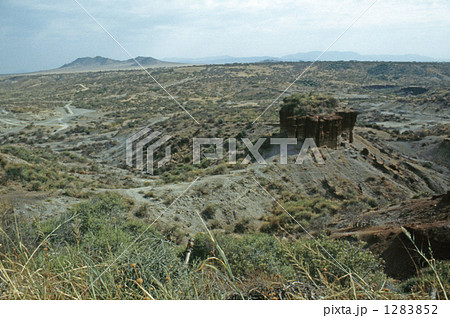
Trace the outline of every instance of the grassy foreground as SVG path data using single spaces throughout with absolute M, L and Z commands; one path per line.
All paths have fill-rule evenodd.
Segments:
M 67 214 L 44 221 L 31 221 L 16 214 L 13 207 L 4 202 L 0 204 L 0 299 L 428 299 L 433 298 L 444 299 L 449 290 L 450 267 L 444 263 L 434 263 L 430 269 L 419 272 L 417 276 L 404 282 L 394 281 L 383 274 L 383 263 L 361 244 L 333 240 L 322 235 L 316 239 L 285 237 L 261 233 L 235 234 L 219 232 L 199 233 L 195 236 L 195 243 L 189 263 L 185 265 L 186 249 L 169 241 L 157 228 L 128 215 L 132 204 L 119 195 L 106 193 L 92 198 L 75 206 Z

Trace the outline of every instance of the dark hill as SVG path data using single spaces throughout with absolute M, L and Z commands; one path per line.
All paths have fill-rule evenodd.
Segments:
M 135 59 L 130 59 L 122 61 L 98 56 L 94 57 L 86 57 L 78 58 L 72 62 L 65 64 L 59 68 L 49 72 L 75 72 L 98 71 L 124 70 L 131 69 L 135 69 L 140 68 L 139 64 L 145 68 L 164 67 L 178 66 L 182 64 L 163 61 L 150 57 L 144 57 L 140 56 Z
M 77 68 L 92 67 L 110 65 L 114 65 L 122 62 L 118 60 L 111 59 L 99 56 L 95 56 L 97 57 L 86 57 L 78 58 L 70 63 L 65 64 L 58 69 L 73 68 Z

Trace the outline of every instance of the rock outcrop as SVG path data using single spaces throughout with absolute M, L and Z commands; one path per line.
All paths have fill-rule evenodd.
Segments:
M 332 115 L 324 114 L 300 116 L 289 116 L 289 114 L 282 109 L 279 113 L 280 117 L 280 127 L 281 133 L 286 133 L 288 137 L 295 138 L 302 140 L 306 138 L 313 138 L 317 146 L 326 146 L 330 148 L 336 148 L 340 144 L 341 140 L 346 140 L 352 143 L 353 141 L 353 129 L 356 122 L 357 112 L 350 110 L 345 110 L 339 111 Z
M 399 279 L 405 279 L 417 274 L 418 269 L 428 266 L 422 256 L 418 254 L 415 246 L 403 231 L 402 226 L 410 233 L 415 245 L 430 259 L 446 260 L 450 259 L 450 215 L 450 192 L 444 194 L 431 197 L 412 199 L 388 207 L 370 211 L 365 215 L 360 216 L 360 222 L 364 223 L 364 220 L 368 220 L 369 225 L 358 224 L 353 227 L 340 229 L 331 235 L 335 238 L 352 240 L 356 238 L 365 241 L 370 250 L 384 259 L 385 263 L 385 271 L 389 276 Z

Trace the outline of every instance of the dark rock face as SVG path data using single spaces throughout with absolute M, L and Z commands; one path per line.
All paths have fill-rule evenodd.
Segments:
M 317 146 L 326 146 L 330 148 L 336 148 L 340 142 L 341 137 L 349 141 L 350 143 L 353 142 L 353 131 L 356 121 L 357 113 L 351 110 L 339 111 L 332 115 L 322 114 L 316 115 L 296 116 L 292 116 L 284 111 L 280 110 L 280 127 L 281 133 L 286 133 L 288 137 L 295 138 L 302 140 L 306 138 L 313 138 Z
M 441 195 L 405 201 L 397 205 L 371 211 L 370 216 L 372 225 L 351 227 L 339 230 L 332 234 L 332 237 L 350 240 L 356 238 L 367 242 L 367 247 L 374 253 L 385 260 L 385 273 L 396 279 L 406 279 L 415 275 L 420 268 L 428 267 L 428 265 L 412 243 L 410 238 L 403 232 L 402 227 L 407 230 L 418 249 L 429 259 L 433 258 L 439 260 L 450 260 L 450 203 L 450 192 Z

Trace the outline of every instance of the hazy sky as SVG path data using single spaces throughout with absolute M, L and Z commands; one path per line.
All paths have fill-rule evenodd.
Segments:
M 223 55 L 244 56 L 279 56 L 300 52 L 323 51 L 375 0 L 252 0 L 185 0 L 78 0 L 134 56 L 171 57 L 198 57 Z M 99 55 L 122 60 L 129 58 L 90 17 L 83 12 L 74 0 L 0 0 L 0 74 L 47 69 L 58 67 L 79 57 Z M 450 1 L 416 0 L 378 0 L 373 7 L 330 49 L 334 51 L 353 51 L 363 54 L 418 54 L 441 59 L 450 59 Z

